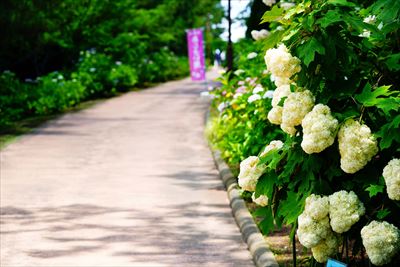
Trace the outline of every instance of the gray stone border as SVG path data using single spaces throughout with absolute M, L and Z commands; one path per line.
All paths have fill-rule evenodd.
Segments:
M 223 159 L 222 159 L 220 151 L 215 150 L 210 146 L 213 157 L 220 176 L 224 184 L 227 191 L 228 197 L 234 218 L 241 231 L 243 240 L 245 241 L 257 267 L 279 267 L 277 262 L 267 243 L 266 243 L 253 218 L 240 195 L 237 182 L 231 171 Z

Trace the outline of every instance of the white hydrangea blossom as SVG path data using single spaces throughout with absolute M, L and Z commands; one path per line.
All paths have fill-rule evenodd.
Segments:
M 253 202 L 260 206 L 264 207 L 268 205 L 268 197 L 264 195 L 260 195 L 257 199 L 255 196 L 255 192 L 253 192 L 252 197 Z
M 321 197 L 321 196 L 313 194 L 312 194 L 306 198 L 305 205 L 305 211 L 312 219 L 316 220 L 320 220 L 328 216 L 329 210 L 329 198 L 326 196 Z
M 383 177 L 384 177 L 387 189 L 387 193 L 390 199 L 399 201 L 400 199 L 400 159 L 393 159 L 387 164 L 383 170 Z
M 329 256 L 330 257 L 331 257 L 336 254 L 341 243 L 340 240 L 341 242 L 340 236 L 339 238 L 337 234 L 334 234 L 331 230 L 327 235 L 325 239 L 322 240 L 319 244 L 314 247 L 311 248 L 311 249 L 314 259 L 320 263 L 323 263 L 327 261 Z
M 279 140 L 274 140 L 270 142 L 264 149 L 260 156 L 264 156 L 265 155 L 269 152 L 273 150 L 280 150 L 283 146 L 283 142 Z
M 253 94 L 256 94 L 264 91 L 264 89 L 261 85 L 257 85 L 253 90 Z
M 290 93 L 291 95 L 290 86 L 291 85 L 284 85 L 277 87 L 274 91 L 272 101 L 271 103 L 273 107 L 279 106 L 278 105 L 279 103 L 283 97 L 287 97 Z
M 330 223 L 333 230 L 337 233 L 343 233 L 349 230 L 351 226 L 355 224 L 365 212 L 365 208 L 363 203 L 359 200 L 356 194 L 352 191 L 348 192 L 344 190 L 341 190 L 329 196 L 329 209 Z
M 269 121 L 273 124 L 280 125 L 282 121 L 282 112 L 283 108 L 279 106 L 275 107 L 273 107 L 269 112 L 267 117 Z
M 314 220 L 307 212 L 303 212 L 298 218 L 298 226 L 297 233 L 300 243 L 304 246 L 308 248 L 314 247 L 320 243 L 323 239 L 325 239 L 331 231 L 328 215 L 319 220 Z
M 333 144 L 336 136 L 336 131 L 338 127 L 338 121 L 331 114 L 330 109 L 328 106 L 321 104 L 317 104 L 312 110 L 312 111 L 307 114 L 302 121 L 303 134 L 303 138 L 301 146 L 306 153 L 310 154 L 314 153 L 318 153 L 322 151 Z
M 257 53 L 256 52 L 252 52 L 247 55 L 247 59 L 253 59 L 257 57 Z
M 255 30 L 252 30 L 251 33 L 252 38 L 257 41 L 260 40 L 264 39 L 270 35 L 270 32 L 268 30 L 264 29 L 263 29 L 259 31 Z
M 270 98 L 272 99 L 273 97 L 273 92 L 275 91 L 269 90 L 268 91 L 267 90 L 263 96 L 263 99 Z
M 293 57 L 289 52 L 285 45 L 282 44 L 277 47 L 279 48 L 274 48 L 267 50 L 264 58 L 267 66 L 267 70 L 276 77 L 282 77 L 289 78 L 301 71 L 300 61 L 297 57 Z
M 276 0 L 262 0 L 262 1 L 265 5 L 270 6 L 274 5 L 276 2 Z
M 255 191 L 256 185 L 258 181 L 258 180 L 265 170 L 266 166 L 264 165 L 259 165 L 258 167 L 259 159 L 257 156 L 251 156 L 243 160 L 240 164 L 240 172 L 238 176 L 238 183 L 241 188 L 248 191 Z
M 261 99 L 263 98 L 258 94 L 254 94 L 252 95 L 248 98 L 248 103 L 251 103 Z
M 294 126 L 300 125 L 305 115 L 310 112 L 314 105 L 315 99 L 311 92 L 308 90 L 301 92 L 290 93 L 284 103 L 282 113 L 282 121 L 281 128 L 286 132 L 294 136 L 295 131 Z
M 363 227 L 361 231 L 361 235 L 363 244 L 366 250 L 366 252 L 371 262 L 375 265 L 380 266 L 389 263 L 393 257 L 400 251 L 400 232 L 398 228 L 387 222 L 383 222 L 373 221 L 368 225 Z
M 339 130 L 338 134 L 339 150 L 341 157 L 341 167 L 344 172 L 349 173 L 354 173 L 363 168 L 372 158 L 378 151 L 377 143 L 376 139 L 372 136 L 370 128 L 366 125 L 362 125 L 358 122 L 351 119 L 347 121 L 343 124 Z

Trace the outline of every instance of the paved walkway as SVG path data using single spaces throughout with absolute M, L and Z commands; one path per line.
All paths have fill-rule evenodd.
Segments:
M 204 90 L 204 85 L 195 84 L 186 79 L 169 83 L 139 92 L 133 92 L 111 99 L 86 110 L 65 115 L 8 146 L 1 154 L 1 266 L 60 266 L 254 266 L 231 214 L 225 191 L 219 179 L 210 153 L 203 137 L 204 117 L 208 104 L 199 97 L 199 92 Z

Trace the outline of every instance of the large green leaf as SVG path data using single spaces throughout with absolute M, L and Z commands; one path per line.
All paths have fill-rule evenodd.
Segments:
M 384 189 L 384 186 L 382 185 L 372 185 L 372 184 L 366 188 L 365 191 L 369 192 L 369 196 L 371 197 L 375 196 L 379 193 L 382 193 Z
M 390 86 L 381 86 L 373 90 L 370 84 L 366 84 L 361 94 L 355 95 L 355 99 L 367 107 L 371 107 L 374 106 L 383 110 L 387 114 L 392 110 L 399 110 L 400 105 L 399 101 L 400 101 L 399 97 L 389 97 L 392 95 L 397 94 L 398 96 L 399 91 L 390 90 Z
M 284 10 L 283 8 L 278 7 L 278 5 L 274 5 L 272 9 L 269 11 L 265 12 L 262 18 L 261 23 L 269 22 L 278 21 L 280 20 L 283 14 Z
M 313 61 L 315 57 L 315 53 L 319 53 L 320 55 L 324 55 L 325 53 L 325 49 L 323 45 L 314 37 L 312 37 L 297 49 L 299 57 L 303 60 L 304 64 L 307 66 Z
M 341 21 L 343 20 L 341 13 L 337 10 L 329 10 L 322 18 L 317 21 L 321 26 L 325 28 L 330 25 Z

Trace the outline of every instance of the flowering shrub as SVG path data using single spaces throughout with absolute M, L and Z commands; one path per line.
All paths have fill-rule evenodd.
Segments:
M 260 66 L 258 61 L 249 61 L 238 66 L 244 70 L 250 69 L 253 77 L 260 81 L 265 91 L 273 90 L 271 103 L 267 98 L 250 103 L 240 102 L 240 113 L 235 111 L 237 100 L 232 101 L 226 97 L 240 86 L 251 87 L 239 96 L 248 99 L 254 86 L 246 83 L 238 86 L 236 76 L 226 80 L 220 90 L 215 90 L 214 105 L 229 101 L 229 106 L 216 116 L 222 123 L 213 125 L 215 133 L 232 123 L 227 135 L 220 135 L 218 139 L 213 139 L 228 162 L 258 155 L 258 166 L 263 166 L 263 174 L 257 176 L 254 197 L 265 195 L 269 200 L 267 206 L 259 208 L 256 213 L 260 218 L 259 227 L 266 234 L 277 226 L 292 225 L 291 238 L 297 233 L 301 243 L 312 250 L 314 258 L 319 262 L 325 262 L 328 256 L 344 260 L 337 252 L 343 238 L 343 251 L 348 244 L 353 253 L 347 263 L 356 265 L 365 249 L 373 264 L 381 262 L 375 260 L 376 254 L 390 262 L 398 262 L 397 248 L 389 253 L 368 248 L 368 242 L 362 242 L 361 228 L 373 220 L 386 221 L 398 229 L 400 225 L 398 215 L 400 211 L 399 200 L 398 161 L 394 160 L 399 158 L 400 95 L 397 87 L 400 82 L 398 43 L 400 6 L 393 0 L 361 1 L 316 1 L 304 0 L 291 7 L 279 2 L 263 15 L 263 22 L 269 22 L 271 27 L 270 35 L 255 44 L 263 44 L 265 51 L 265 66 Z M 263 153 L 266 144 L 275 139 L 283 140 L 283 147 Z M 263 126 L 268 132 L 261 136 L 255 127 L 242 127 L 240 131 L 233 130 L 239 123 Z M 245 140 L 252 140 L 252 149 L 244 149 Z M 325 197 L 319 198 L 315 195 L 329 196 L 329 206 Z M 243 57 L 249 53 L 243 48 Z

